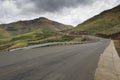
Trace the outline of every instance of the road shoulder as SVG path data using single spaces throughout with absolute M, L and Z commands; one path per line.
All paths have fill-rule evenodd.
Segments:
M 101 56 L 98 64 L 98 68 L 96 70 L 95 76 L 95 80 L 120 80 L 120 59 L 115 48 L 113 41 L 112 40 Z

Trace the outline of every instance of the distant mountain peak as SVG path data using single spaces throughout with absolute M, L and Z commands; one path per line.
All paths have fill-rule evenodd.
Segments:
M 34 19 L 39 21 L 42 22 L 51 22 L 53 21 L 45 17 L 40 17 L 36 19 Z
M 19 21 L 7 24 L 3 24 L 3 26 L 1 23 L 0 28 L 0 38 L 3 37 L 9 37 L 8 34 L 10 34 L 10 37 L 16 35 L 18 35 L 26 33 L 40 31 L 40 32 L 44 32 L 45 34 L 50 33 L 56 33 L 60 31 L 65 30 L 72 28 L 72 26 L 70 26 L 54 21 L 53 21 L 49 19 L 44 17 L 40 17 L 40 18 L 33 19 L 31 20 Z M 7 34 L 8 35 L 4 35 L 2 34 L 3 32 Z
M 39 19 L 43 19 L 48 20 L 48 18 L 44 17 L 39 17 Z

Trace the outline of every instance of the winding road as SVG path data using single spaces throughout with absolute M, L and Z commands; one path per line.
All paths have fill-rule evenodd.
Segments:
M 94 80 L 94 76 L 96 68 L 97 68 L 98 62 L 100 56 L 104 50 L 108 45 L 110 42 L 111 41 L 107 40 L 102 39 L 98 41 L 93 43 L 80 44 L 72 45 L 60 46 L 56 46 L 37 48 L 25 50 L 21 50 L 9 52 L 0 52 L 0 80 Z

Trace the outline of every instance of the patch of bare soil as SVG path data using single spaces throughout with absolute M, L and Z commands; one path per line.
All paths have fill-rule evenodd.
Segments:
M 119 56 L 120 58 L 120 48 L 116 48 Z
M 119 56 L 120 56 L 120 40 L 114 40 L 115 46 Z

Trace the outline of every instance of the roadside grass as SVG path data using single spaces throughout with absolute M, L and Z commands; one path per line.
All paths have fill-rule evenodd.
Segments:
M 39 32 L 36 31 L 32 32 L 24 34 L 11 37 L 7 38 L 0 39 L 0 50 L 8 49 L 11 48 L 9 49 L 13 48 L 17 48 L 27 46 L 29 45 L 28 42 L 33 41 L 34 41 L 46 38 L 47 37 L 51 35 L 49 34 L 44 34 L 43 32 Z
M 31 45 L 44 43 L 55 42 L 63 42 L 68 41 L 68 42 L 74 39 L 75 38 L 69 37 L 71 36 L 62 35 L 59 35 L 55 36 L 51 36 L 47 38 L 42 39 L 34 41 L 31 41 L 27 44 Z
M 52 35 L 48 34 L 38 33 L 32 32 L 34 33 L 31 33 L 27 34 L 29 33 L 25 34 L 16 36 L 8 38 L 0 39 L 0 50 L 11 50 L 12 49 L 24 47 L 32 45 L 45 43 L 54 42 L 82 42 L 86 40 L 82 38 L 76 38 L 66 35 Z
M 82 42 L 86 40 L 83 38 L 75 38 L 69 42 Z

